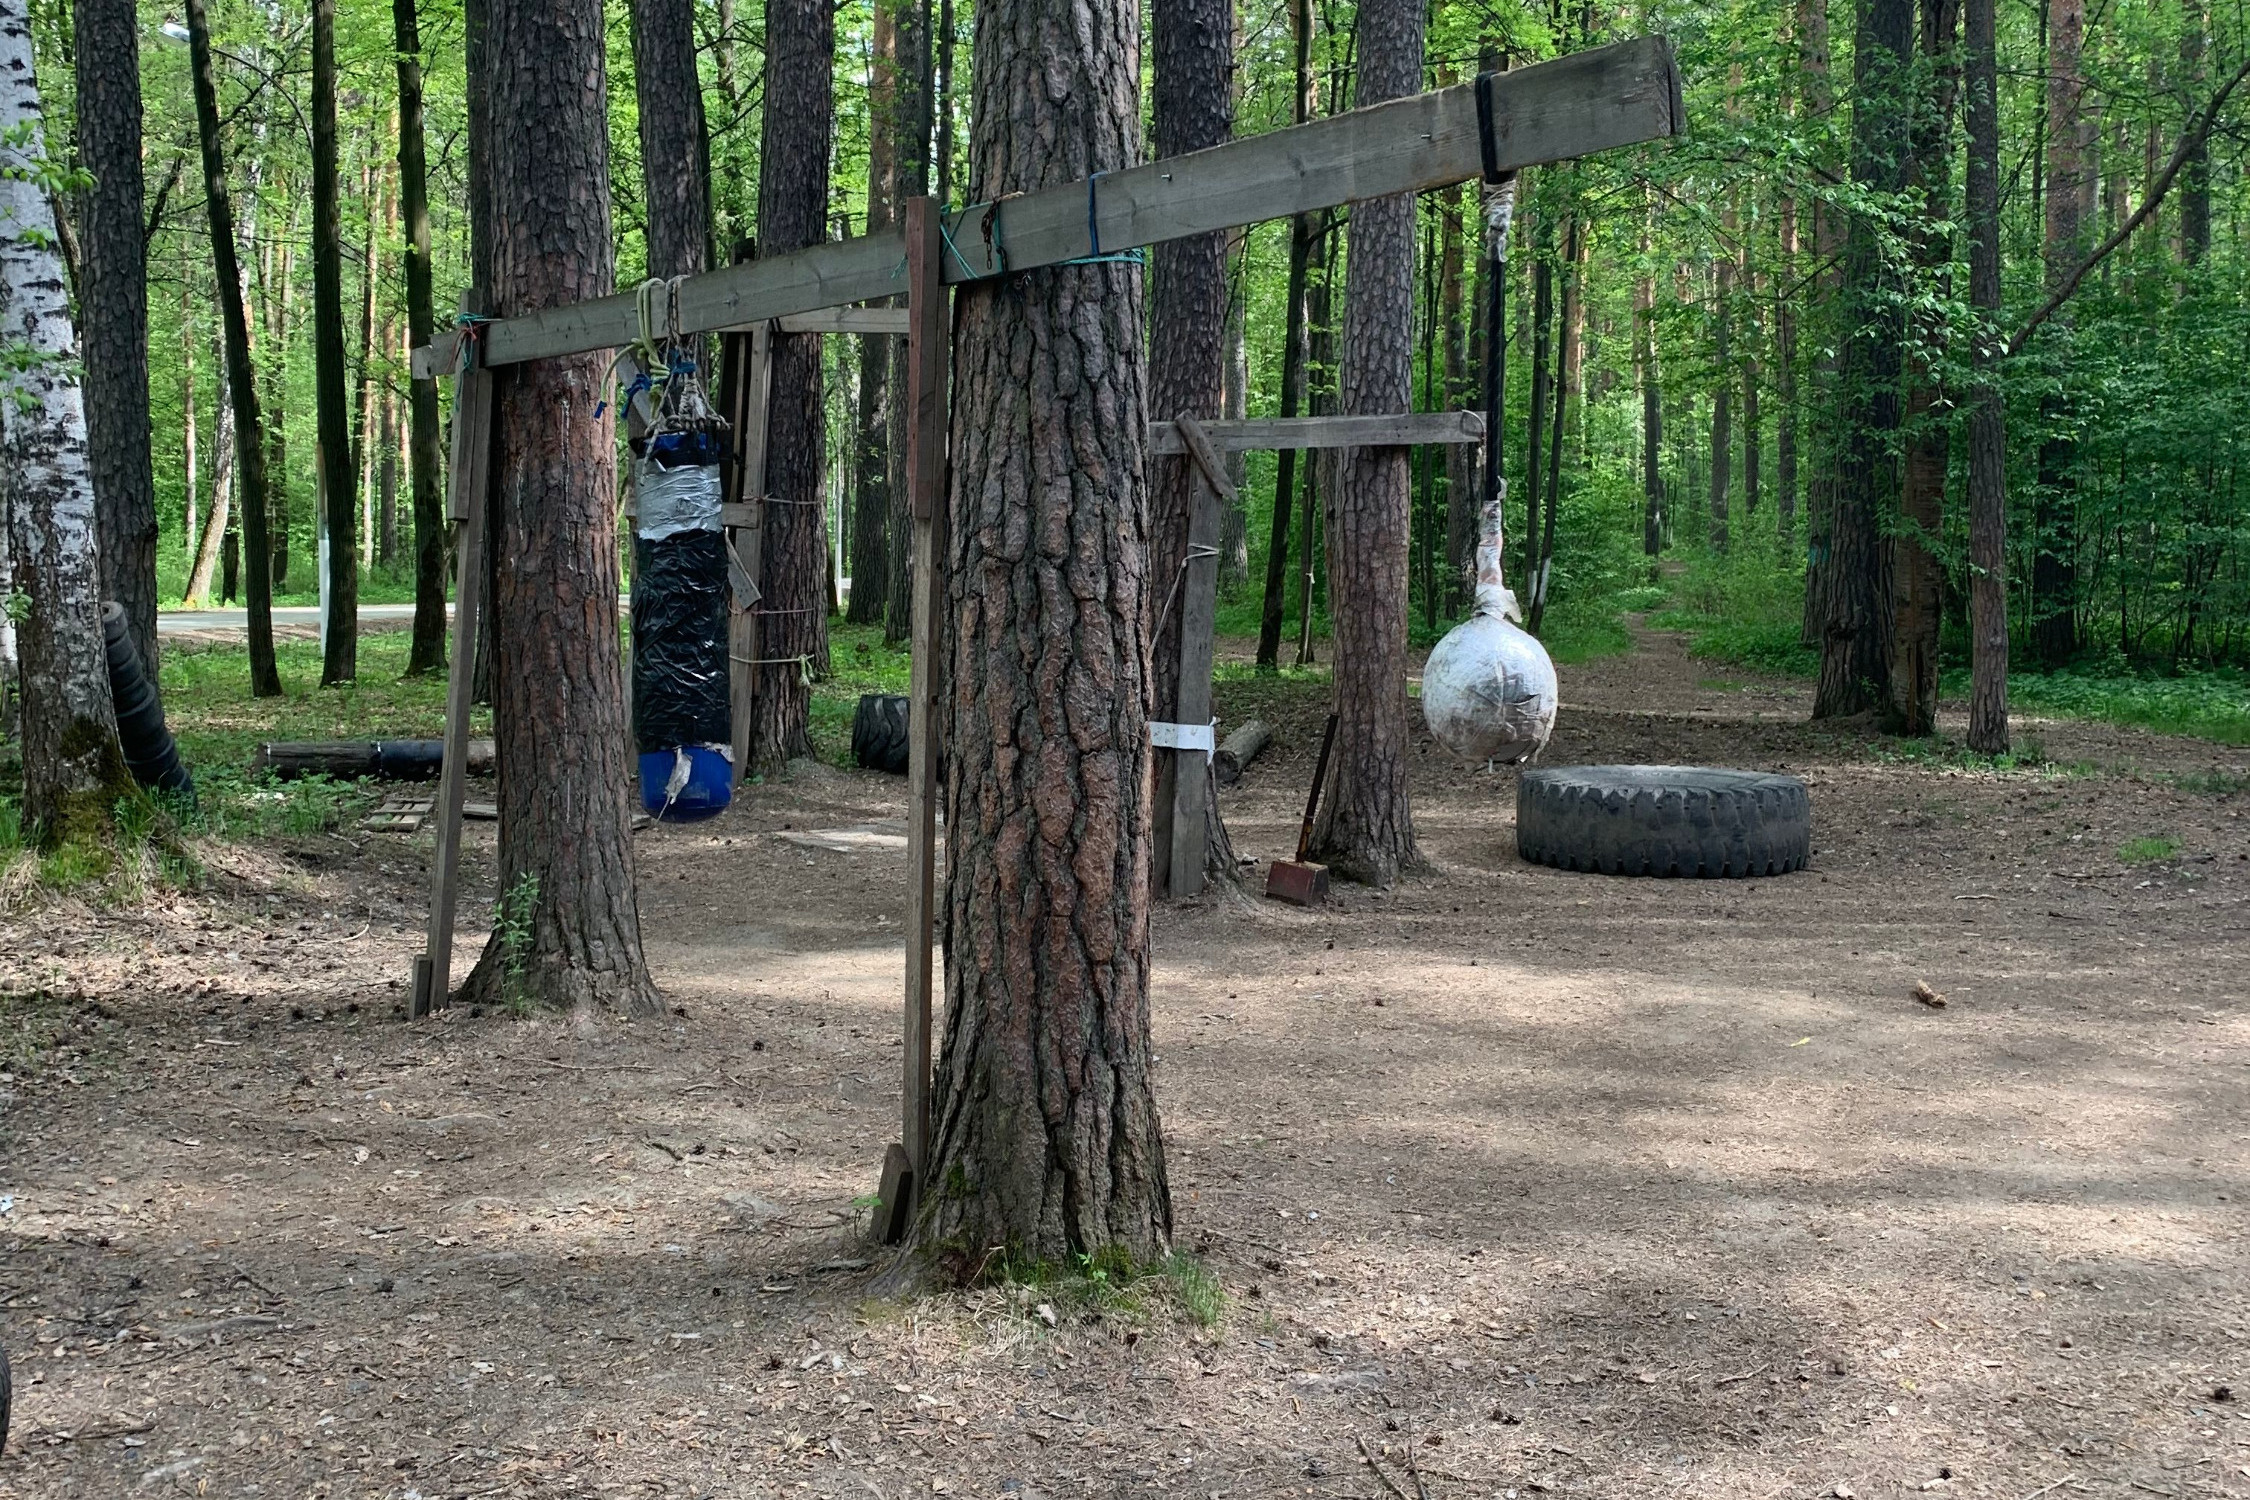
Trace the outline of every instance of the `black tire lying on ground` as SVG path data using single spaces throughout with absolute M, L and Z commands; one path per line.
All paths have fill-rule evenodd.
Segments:
M 909 755 L 909 700 L 905 695 L 865 694 L 859 698 L 852 729 L 852 750 L 855 763 L 861 767 L 898 775 L 907 774 Z
M 1784 775 L 1711 768 L 1668 766 L 1586 766 L 1525 771 L 1518 782 L 1517 845 L 1523 859 L 1564 869 L 1619 875 L 1730 877 L 1779 874 L 1805 868 L 1811 854 L 1809 793 L 1802 780 Z

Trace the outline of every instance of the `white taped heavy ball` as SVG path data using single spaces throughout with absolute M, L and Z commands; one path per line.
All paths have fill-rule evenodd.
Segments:
M 1455 628 L 1433 650 L 1424 669 L 1421 703 L 1429 730 L 1449 751 L 1465 760 L 1516 763 L 1533 755 L 1545 745 L 1552 731 L 1558 700 L 1557 678 L 1550 657 L 1537 639 L 1497 614 L 1478 614 Z

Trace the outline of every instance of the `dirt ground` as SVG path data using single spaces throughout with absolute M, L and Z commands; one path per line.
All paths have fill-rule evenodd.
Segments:
M 421 922 L 426 841 L 362 834 L 211 851 L 212 890 L 123 912 L 21 905 L 0 927 L 6 1054 L 0 1058 L 0 1333 L 16 1360 L 16 1419 L 0 1469 L 4 1496 L 1366 1496 L 2250 1495 L 2250 1294 L 2242 1206 L 2250 1125 L 2250 781 L 2241 750 L 2091 725 L 2022 724 L 2054 764 L 1994 775 L 1808 724 L 1800 686 L 1727 677 L 1653 636 L 1633 656 L 1570 669 L 1552 762 L 1693 761 L 1790 770 L 1813 784 L 1814 869 L 1745 883 L 1618 880 L 1525 866 L 1512 853 L 1512 778 L 1420 756 L 1414 818 L 1435 875 L 1308 913 L 1224 896 L 1158 914 L 1154 1008 L 1178 1227 L 1227 1294 L 1219 1320 L 1199 1326 L 1161 1282 L 1106 1301 L 1013 1286 L 898 1303 L 872 1293 L 884 1266 L 857 1232 L 897 1110 L 901 783 L 835 771 L 760 790 L 719 823 L 639 835 L 649 953 L 675 1011 L 638 1026 L 457 1014 L 417 1027 L 396 1019 Z M 1281 742 L 1225 801 L 1238 849 L 1262 862 L 1292 844 L 1320 711 L 1317 684 L 1228 683 L 1219 712 L 1277 718 Z M 2128 865 L 2121 844 L 2171 838 L 2173 857 Z M 1951 997 L 1942 1011 L 1910 998 L 1918 979 Z

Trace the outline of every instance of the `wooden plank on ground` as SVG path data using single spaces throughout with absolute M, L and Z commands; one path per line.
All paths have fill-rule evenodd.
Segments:
M 482 366 L 470 366 L 456 376 L 449 500 L 457 562 L 443 760 L 433 814 L 437 820 L 437 843 L 432 874 L 433 887 L 426 951 L 415 967 L 411 1014 L 420 1017 L 449 1003 L 458 875 L 461 818 L 468 771 L 474 664 L 485 574 L 484 556 L 493 401 L 492 376 Z M 463 311 L 474 313 L 483 305 L 473 292 L 462 297 Z
M 1230 490 L 1221 460 L 1200 425 L 1184 415 L 1175 425 L 1193 461 L 1197 480 L 1192 489 L 1179 644 L 1179 671 L 1174 718 L 1181 725 L 1205 725 L 1211 721 L 1212 672 L 1222 495 Z M 1174 788 L 1168 892 L 1174 900 L 1194 896 L 1204 889 L 1207 842 L 1206 808 L 1211 780 L 1210 757 L 1201 749 L 1175 749 Z
M 886 1180 L 901 1183 L 903 1200 L 884 1225 L 903 1235 L 923 1183 L 928 1159 L 937 883 L 940 736 L 939 713 L 945 687 L 941 655 L 947 519 L 945 499 L 950 300 L 937 274 L 942 247 L 936 200 L 921 196 L 905 204 L 904 226 L 911 286 L 908 304 L 912 319 L 906 350 L 907 475 L 911 537 L 912 664 L 910 677 L 908 799 L 908 903 L 906 917 L 902 1120 L 903 1172 L 886 1171 Z
M 971 206 L 945 223 L 940 277 L 953 284 L 1369 199 L 1448 186 L 1483 172 L 1474 82 L 1368 107 L 1003 202 Z M 1497 168 L 1518 169 L 1678 134 L 1685 128 L 1678 73 L 1668 39 L 1648 36 L 1494 75 Z M 676 312 L 681 332 L 698 333 L 891 296 L 907 288 L 901 232 L 894 230 L 716 270 L 680 283 Z M 641 330 L 635 296 L 630 291 L 487 326 L 485 363 L 495 365 L 627 345 Z M 443 339 L 415 353 L 414 373 L 444 373 Z
M 1486 425 L 1481 413 L 1464 411 L 1389 415 L 1237 419 L 1204 422 L 1202 426 L 1213 446 L 1221 452 L 1481 443 Z M 1155 456 L 1178 455 L 1187 450 L 1173 423 L 1157 421 L 1150 423 L 1150 453 Z

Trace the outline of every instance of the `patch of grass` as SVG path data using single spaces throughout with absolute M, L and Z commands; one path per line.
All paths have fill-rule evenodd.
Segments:
M 2239 772 L 2214 769 L 2209 771 L 2171 774 L 2168 779 L 2181 790 L 2217 796 L 2225 796 L 2250 791 L 2250 775 Z
M 1726 619 L 1681 609 L 1670 609 L 1649 616 L 1646 623 L 1653 628 L 1684 632 L 1689 638 L 1689 654 L 1696 659 L 1721 662 L 1777 676 L 1812 677 L 1818 674 L 1819 652 L 1802 644 L 1794 621 L 1749 621 Z
M 2120 860 L 2129 865 L 2151 864 L 2170 859 L 2178 852 L 2179 846 L 2177 840 L 2164 836 L 2151 835 L 2138 837 L 2127 841 L 2118 847 L 2117 854 Z
M 1629 612 L 1644 612 L 1668 607 L 1672 598 L 1671 590 L 1661 585 L 1647 584 L 1625 589 L 1615 596 L 1615 603 L 1619 609 Z
M 2015 750 L 1994 755 L 1974 751 L 1957 741 L 1944 738 L 1910 739 L 1885 737 L 1873 746 L 1870 755 L 1874 761 L 2005 775 L 2025 774 L 2051 778 L 2082 778 L 2102 775 L 2102 767 L 2087 759 L 2058 763 L 2048 758 L 2043 742 L 2034 737 L 2024 739 Z
M 1066 1316 L 1096 1313 L 1111 1316 L 1145 1315 L 1152 1310 L 1152 1293 L 1173 1301 L 1184 1315 L 1201 1327 L 1213 1326 L 1224 1313 L 1227 1298 L 1217 1280 L 1195 1255 L 1177 1250 L 1153 1265 L 1138 1265 L 1121 1250 L 1109 1249 L 1092 1256 L 1076 1255 L 1066 1267 L 1002 1255 L 985 1267 L 984 1282 L 1015 1287 L 1026 1312 L 1047 1321 L 1036 1309 L 1043 1304 L 1058 1322 Z
M 180 826 L 214 837 L 233 839 L 314 834 L 352 825 L 378 798 L 374 786 L 312 777 L 281 783 L 251 772 L 256 745 L 267 741 L 438 738 L 443 732 L 446 683 L 442 675 L 408 679 L 404 675 L 412 643 L 408 631 L 363 633 L 358 644 L 358 680 L 341 688 L 319 688 L 321 661 L 317 641 L 277 641 L 277 665 L 284 690 L 278 698 L 251 697 L 247 646 L 166 646 L 162 653 L 162 687 L 167 720 L 197 785 L 197 808 L 173 810 Z M 471 719 L 471 734 L 490 734 L 489 709 L 479 707 Z
M 851 726 L 859 698 L 864 693 L 902 694 L 910 690 L 911 654 L 906 644 L 886 645 L 881 626 L 848 625 L 832 619 L 830 625 L 830 676 L 815 682 L 811 692 L 809 729 L 818 759 L 840 766 L 851 766 L 850 745 Z
M 2250 745 L 2250 674 L 2238 669 L 2212 669 L 2167 676 L 2134 673 L 2120 666 L 2108 669 L 2077 669 L 2046 673 L 2010 674 L 2010 705 L 2018 710 L 2145 727 L 2164 733 L 2199 737 L 2235 745 Z M 1950 673 L 1946 690 L 1966 693 L 1966 673 Z

